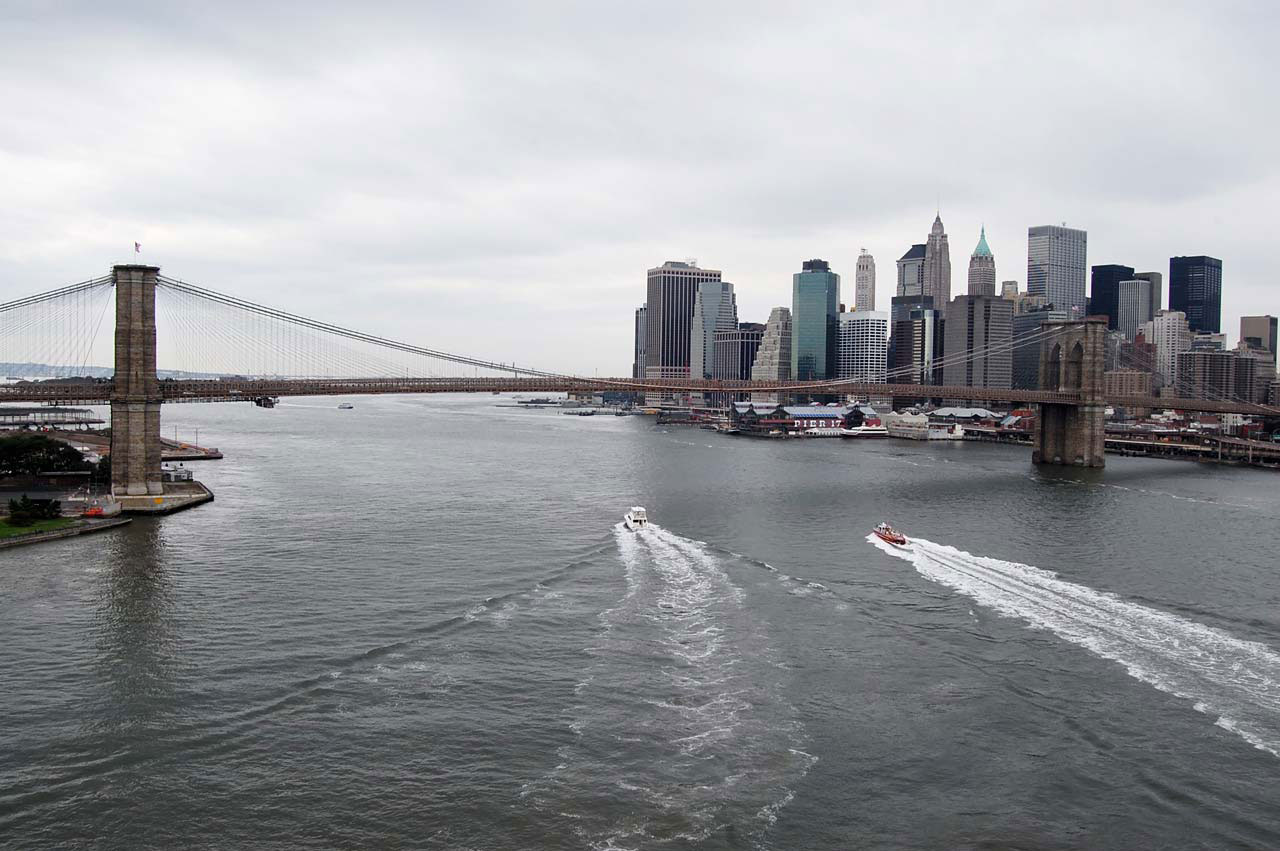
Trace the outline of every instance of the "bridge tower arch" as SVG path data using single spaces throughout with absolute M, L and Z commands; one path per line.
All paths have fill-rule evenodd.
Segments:
M 157 373 L 156 332 L 156 287 L 159 267 L 143 265 L 115 265 L 112 274 L 116 300 L 116 319 L 114 353 L 114 379 L 111 400 L 111 454 L 112 494 L 118 496 L 142 496 L 164 494 L 161 472 L 160 410 L 162 399 Z
M 1104 467 L 1105 431 L 1104 367 L 1106 319 L 1087 318 L 1079 321 L 1046 322 L 1042 326 L 1044 330 L 1053 332 L 1042 341 L 1040 359 L 1040 389 L 1047 391 L 1073 394 L 1078 400 L 1067 402 L 1042 402 L 1037 420 L 1033 461 L 1040 464 Z

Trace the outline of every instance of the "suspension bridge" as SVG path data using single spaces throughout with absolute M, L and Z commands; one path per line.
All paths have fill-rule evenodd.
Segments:
M 0 402 L 59 404 L 111 404 L 112 492 L 125 498 L 163 494 L 160 470 L 160 406 L 165 403 L 250 401 L 291 396 L 409 393 L 630 391 L 645 394 L 846 394 L 1006 402 L 1039 406 L 1033 458 L 1037 463 L 1103 466 L 1104 410 L 1107 405 L 1276 416 L 1276 409 L 1229 397 L 1203 399 L 1139 396 L 1107 397 L 1103 391 L 1105 319 L 1047 323 L 1038 333 L 1006 346 L 1033 345 L 1040 348 L 1040 388 L 1033 390 L 919 384 L 890 374 L 888 383 L 843 380 L 799 381 L 603 378 L 553 372 L 415 345 L 290 313 L 159 274 L 158 266 L 116 265 L 110 274 L 0 305 L 0 363 L 53 365 L 64 380 L 28 381 L 0 386 Z M 82 379 L 111 336 L 114 341 L 110 375 Z M 970 352 L 960 356 L 971 360 L 984 352 Z M 113 315 L 113 334 L 103 328 Z

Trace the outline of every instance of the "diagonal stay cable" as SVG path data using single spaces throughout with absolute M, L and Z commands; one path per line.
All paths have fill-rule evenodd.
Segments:
M 112 276 L 105 276 L 69 285 L 61 288 L 0 304 L 0 312 L 5 312 L 73 295 L 93 288 L 110 284 L 112 280 Z
M 175 279 L 162 276 L 158 279 L 161 285 L 262 316 L 291 323 L 303 327 L 387 348 L 500 372 L 561 379 L 574 377 L 569 375 L 490 361 L 409 344 L 300 316 L 213 291 Z

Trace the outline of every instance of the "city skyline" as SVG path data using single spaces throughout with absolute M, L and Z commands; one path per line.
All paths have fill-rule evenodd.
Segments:
M 894 259 L 925 236 L 937 210 L 965 252 L 984 223 L 1003 277 L 1025 282 L 1027 226 L 1062 223 L 1089 231 L 1088 265 L 1115 263 L 1167 273 L 1170 256 L 1209 254 L 1225 263 L 1221 326 L 1233 342 L 1240 315 L 1279 314 L 1267 249 L 1253 237 L 1280 180 L 1268 144 L 1280 119 L 1266 111 L 1271 5 L 1247 4 L 1230 17 L 1190 6 L 1153 15 L 1139 8 L 1104 7 L 1108 25 L 1099 32 L 1087 11 L 937 9 L 925 30 L 887 4 L 842 16 L 819 10 L 736 13 L 713 56 L 692 48 L 698 33 L 719 27 L 730 7 L 670 8 L 662 15 L 588 9 L 567 26 L 549 16 L 468 8 L 442 15 L 407 9 L 387 20 L 299 21 L 285 12 L 262 11 L 249 31 L 223 10 L 173 10 L 155 16 L 142 4 L 133 14 L 86 8 L 6 19 L 15 37 L 0 76 L 13 117 L 0 132 L 0 172 L 14 210 L 0 246 L 0 297 L 16 298 L 103 272 L 142 243 L 142 260 L 237 295 L 442 349 L 463 349 L 473 333 L 461 320 L 483 314 L 492 327 L 483 355 L 545 367 L 626 374 L 633 355 L 617 325 L 636 308 L 635 270 L 694 255 L 735 283 L 742 318 L 766 318 L 802 258 L 822 256 L 851 280 L 861 247 L 879 259 L 877 306 L 888 304 Z M 716 56 L 785 56 L 830 41 L 821 69 L 746 61 L 712 63 Z M 1209 135 L 1177 133 L 1177 118 L 1193 96 L 1201 105 Z M 1049 90 L 1055 110 L 995 126 L 990 115 L 1024 115 L 1031 93 Z M 994 20 L 1004 34 L 977 60 L 968 45 L 987 41 Z M 73 134 L 67 126 L 112 126 L 124 116 L 121 133 Z M 1131 128 L 1123 140 L 1094 132 L 1100 122 Z M 65 77 L 44 73 L 51 50 L 64 61 Z M 820 129 L 792 136 L 774 130 L 799 125 Z M 927 96 L 928 114 L 910 105 Z

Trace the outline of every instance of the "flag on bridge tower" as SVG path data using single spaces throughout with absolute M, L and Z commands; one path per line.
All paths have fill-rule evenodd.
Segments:
M 134 245 L 135 247 L 135 254 L 141 253 L 140 252 L 140 247 L 141 249 L 140 243 L 139 243 L 135 241 Z

